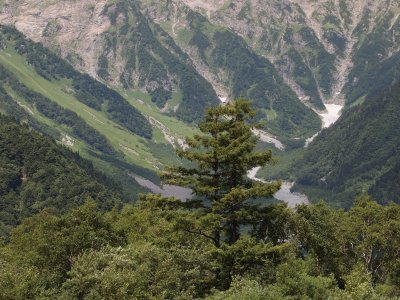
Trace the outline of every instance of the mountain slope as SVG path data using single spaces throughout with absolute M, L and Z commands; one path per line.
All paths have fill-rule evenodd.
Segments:
M 321 133 L 309 147 L 304 155 L 292 168 L 298 179 L 298 187 L 310 191 L 314 196 L 320 192 L 330 201 L 335 201 L 339 205 L 348 207 L 351 205 L 350 200 L 355 195 L 362 192 L 367 192 L 386 202 L 391 201 L 400 202 L 400 192 L 398 182 L 398 172 L 400 160 L 400 125 L 398 114 L 400 107 L 400 82 L 378 95 L 372 95 L 361 105 L 356 106 L 346 111 L 336 124 Z
M 291 0 L 285 1 L 242 0 L 238 1 L 225 1 L 208 13 L 212 21 L 217 24 L 228 27 L 246 39 L 251 47 L 271 60 L 287 82 L 303 100 L 321 110 L 321 101 L 336 102 L 341 102 L 350 97 L 354 85 L 364 70 L 392 56 L 398 49 L 398 28 L 400 3 L 394 0 L 382 1 L 359 0 L 349 1 L 317 0 Z M 193 7 L 197 6 L 189 0 L 182 0 Z M 205 13 L 204 9 L 199 10 Z
M 400 25 L 399 8 L 385 8 L 376 18 L 376 22 L 372 24 L 368 19 L 370 12 L 366 11 L 358 28 L 353 32 L 358 41 L 355 45 L 353 57 L 354 57 L 354 66 L 349 75 L 348 82 L 345 87 L 346 97 L 348 105 L 362 101 L 368 94 L 381 92 L 388 86 L 400 80 L 399 70 L 400 56 Z
M 78 68 L 94 77 L 103 79 L 114 85 L 118 85 L 128 88 L 143 89 L 149 93 L 154 103 L 162 109 L 188 122 L 198 121 L 203 114 L 205 107 L 219 104 L 218 98 L 210 84 L 201 77 L 192 66 L 189 58 L 181 51 L 161 28 L 142 15 L 137 1 L 90 1 L 77 5 L 75 1 L 57 2 L 30 1 L 24 6 L 11 2 L 3 9 L 3 23 L 13 24 L 30 38 L 43 43 L 57 52 Z M 32 24 L 28 29 L 25 25 L 27 21 Z M 34 30 L 30 30 L 33 23 Z
M 130 90 L 145 90 L 163 114 L 172 115 L 186 122 L 198 121 L 203 114 L 205 107 L 218 104 L 217 93 L 232 99 L 241 95 L 254 98 L 255 107 L 260 109 L 260 117 L 270 120 L 269 130 L 277 134 L 291 137 L 310 136 L 320 128 L 320 122 L 316 114 L 302 104 L 297 97 L 283 81 L 275 69 L 266 58 L 261 57 L 248 48 L 245 41 L 232 32 L 206 22 L 195 23 L 200 16 L 181 2 L 168 1 L 164 2 L 123 0 L 115 1 L 89 1 L 77 6 L 70 1 L 52 2 L 30 0 L 21 5 L 15 1 L 8 1 L 7 5 L 3 5 L 0 20 L 4 24 L 12 24 L 36 41 L 40 41 L 70 61 L 73 65 L 95 77 L 104 80 L 113 85 L 118 85 Z M 201 60 L 178 36 L 185 35 L 190 36 L 200 30 L 212 44 L 208 52 L 213 51 L 215 55 Z M 183 17 L 192 18 L 190 32 L 183 30 L 179 23 L 183 21 L 180 16 L 175 16 L 173 12 L 179 13 L 184 12 Z M 249 62 L 250 66 L 237 68 L 237 60 L 232 54 L 243 55 Z M 209 70 L 217 78 L 221 72 L 224 77 L 218 86 L 206 75 Z M 167 22 L 161 22 L 155 10 L 163 8 L 162 17 Z M 230 53 L 231 47 L 238 47 L 237 53 Z M 86 20 L 83 16 L 84 10 L 89 16 Z M 230 38 L 217 39 L 222 34 Z M 209 66 L 208 71 L 204 72 L 203 65 Z M 255 75 L 251 70 L 256 67 Z M 228 55 L 230 60 L 224 62 Z
M 263 0 L 215 1 L 170 0 L 162 2 L 149 0 L 87 1 L 78 4 L 74 1 L 45 1 L 31 0 L 22 2 L 10 0 L 0 6 L 0 23 L 12 24 L 36 41 L 40 41 L 68 60 L 76 67 L 113 85 L 119 85 L 130 90 L 142 89 L 149 94 L 162 113 L 175 116 L 187 122 L 198 120 L 207 105 L 217 104 L 216 92 L 221 98 L 233 98 L 241 95 L 253 98 L 260 111 L 260 117 L 269 119 L 270 125 L 267 129 L 278 135 L 291 137 L 310 136 L 317 131 L 318 123 L 317 116 L 300 104 L 297 97 L 306 105 L 320 111 L 324 111 L 324 102 L 345 103 L 349 106 L 355 102 L 363 101 L 363 97 L 374 89 L 370 74 L 398 52 L 398 29 L 400 5 L 396 0 L 381 1 L 359 0 L 352 1 L 310 0 L 267 1 Z M 226 61 L 230 54 L 250 62 L 250 66 L 261 66 L 250 72 L 241 64 L 239 69 L 233 62 Z M 382 81 L 388 81 L 393 71 L 383 75 Z M 234 46 L 236 53 L 229 53 Z M 225 34 L 224 40 L 217 38 Z
M 142 6 L 146 14 L 167 30 L 177 43 L 193 60 L 197 68 L 206 79 L 210 81 L 218 92 L 221 98 L 234 99 L 240 97 L 245 97 L 252 100 L 254 106 L 257 110 L 260 118 L 268 121 L 266 129 L 274 134 L 284 137 L 291 137 L 308 136 L 322 125 L 316 114 L 309 108 L 302 104 L 295 93 L 284 82 L 272 64 L 266 58 L 259 55 L 248 46 L 245 40 L 230 30 L 221 26 L 217 26 L 209 22 L 207 18 L 198 13 L 191 10 L 181 3 L 166 2 L 161 5 L 154 1 L 148 1 Z
M 95 170 L 90 162 L 83 159 L 78 155 L 59 145 L 49 138 L 43 136 L 25 126 L 21 125 L 9 118 L 0 115 L 0 205 L 1 209 L 0 220 L 0 236 L 6 235 L 12 226 L 16 225 L 24 218 L 32 215 L 47 207 L 51 207 L 60 212 L 65 212 L 71 208 L 80 206 L 88 198 L 94 199 L 102 209 L 110 209 L 116 203 L 121 200 L 120 186 Z
M 72 82 L 74 97 L 84 104 L 97 111 L 102 111 L 105 106 L 104 111 L 109 118 L 130 131 L 146 138 L 151 138 L 152 133 L 150 124 L 139 111 L 130 105 L 121 95 L 87 75 L 84 75 L 78 72 L 70 65 L 45 48 L 40 44 L 34 43 L 24 38 L 22 34 L 13 28 L 0 26 L 3 47 L 12 46 L 18 54 L 24 57 L 27 63 L 33 66 L 35 70 L 39 75 L 48 80 L 71 80 Z
M 325 103 L 345 104 L 344 115 L 336 127 L 338 134 L 325 130 L 307 152 L 304 163 L 299 163 L 300 183 L 318 189 L 324 180 L 331 181 L 325 191 L 351 194 L 361 190 L 382 191 L 387 184 L 386 178 L 395 178 L 395 173 L 388 165 L 379 170 L 375 161 L 360 171 L 354 162 L 356 156 L 365 154 L 362 147 L 355 149 L 349 139 L 342 143 L 341 136 L 351 136 L 354 141 L 375 139 L 376 130 L 363 131 L 362 126 L 379 119 L 373 126 L 390 135 L 392 123 L 384 125 L 385 117 L 392 118 L 387 108 L 397 109 L 381 99 L 382 92 L 399 80 L 400 3 L 396 1 L 289 0 L 285 1 L 246 0 L 232 1 L 174 0 L 162 1 L 146 0 L 88 1 L 84 2 L 68 1 L 9 0 L 0 4 L 0 23 L 14 25 L 36 41 L 42 42 L 54 52 L 91 77 L 78 73 L 52 53 L 24 41 L 20 46 L 4 39 L 0 53 L 0 62 L 12 75 L 1 91 L 5 98 L 0 109 L 69 144 L 71 136 L 76 141 L 73 147 L 103 167 L 117 166 L 127 173 L 141 173 L 155 180 L 155 175 L 147 170 L 157 171 L 174 157 L 174 147 L 184 147 L 182 137 L 197 132 L 190 125 L 199 120 L 207 106 L 218 104 L 218 99 L 229 100 L 243 96 L 252 100 L 259 120 L 266 121 L 265 130 L 277 136 L 288 148 L 297 147 L 320 129 L 321 123 L 315 111 L 322 113 Z M 37 93 L 54 102 L 51 109 L 38 105 Z M 387 155 L 373 148 L 376 160 L 383 161 Z M 21 95 L 24 86 L 34 93 Z M 375 175 L 370 176 L 363 173 L 370 168 Z M 33 55 L 24 52 L 33 45 Z M 131 114 L 137 122 L 130 123 Z M 47 111 L 59 111 L 50 115 Z M 365 156 L 367 162 L 373 157 Z
M 96 166 L 124 183 L 124 190 L 128 191 L 131 198 L 140 190 L 127 174 L 135 174 L 157 182 L 156 171 L 166 163 L 179 163 L 175 158 L 175 147 L 182 145 L 184 136 L 194 134 L 195 129 L 161 113 L 148 96 L 140 92 L 118 93 L 88 76 L 75 71 L 70 65 L 40 45 L 27 40 L 14 30 L 7 27 L 2 27 L 0 58 L 1 77 L 0 88 L 1 96 L 0 111 L 27 123 L 32 127 L 60 141 L 94 162 Z

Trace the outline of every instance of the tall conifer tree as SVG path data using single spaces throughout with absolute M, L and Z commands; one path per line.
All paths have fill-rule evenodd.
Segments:
M 179 157 L 191 161 L 191 167 L 169 167 L 161 174 L 164 182 L 191 188 L 194 194 L 202 199 L 205 211 L 208 217 L 213 216 L 214 224 L 216 219 L 218 224 L 210 237 L 214 240 L 215 245 L 219 247 L 222 239 L 231 245 L 238 240 L 240 226 L 246 224 L 259 209 L 258 205 L 251 202 L 252 199 L 260 197 L 271 197 L 280 187 L 279 183 L 266 184 L 250 180 L 247 176 L 248 171 L 259 166 L 264 166 L 271 162 L 272 156 L 271 151 L 255 152 L 257 140 L 251 130 L 260 127 L 258 123 L 251 123 L 251 119 L 255 116 L 255 112 L 251 109 L 248 101 L 241 99 L 225 105 L 213 108 L 207 110 L 204 120 L 199 126 L 201 133 L 191 138 L 186 138 L 186 142 L 189 148 L 177 151 Z

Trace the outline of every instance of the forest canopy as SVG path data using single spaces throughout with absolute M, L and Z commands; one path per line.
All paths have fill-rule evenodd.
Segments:
M 22 215 L 20 224 L 11 233 L 11 238 L 0 245 L 0 299 L 7 299 L 266 299 L 393 299 L 400 296 L 400 204 L 381 205 L 366 195 L 359 196 L 349 211 L 332 209 L 324 203 L 297 206 L 294 210 L 283 204 L 257 206 L 249 200 L 255 196 L 270 196 L 280 185 L 255 183 L 246 178 L 247 167 L 267 164 L 271 158 L 270 152 L 254 152 L 254 139 L 248 132 L 254 125 L 250 121 L 253 114 L 245 101 L 239 101 L 220 108 L 209 109 L 201 126 L 202 132 L 192 139 L 188 139 L 189 149 L 177 151 L 181 157 L 194 161 L 193 168 L 168 168 L 163 179 L 191 186 L 199 198 L 188 202 L 151 194 L 143 195 L 135 203 L 102 210 L 112 197 L 99 187 L 92 199 L 80 195 L 55 204 L 70 204 L 62 211 L 44 209 L 32 216 Z M 1 124 L 12 143 L 2 143 L 2 165 L 10 180 L 1 183 L 2 187 L 17 188 L 10 194 L 15 196 L 37 164 L 58 166 L 66 158 L 55 155 L 60 151 L 56 144 L 22 126 L 3 118 Z M 43 207 L 68 190 L 47 182 L 54 190 Z M 34 149 L 35 158 L 42 152 L 46 153 L 46 159 L 34 160 L 28 155 Z M 9 132 L 20 132 L 26 138 L 19 138 Z M 216 189 L 217 178 L 222 189 Z M 13 199 L 2 194 L 0 199 L 9 199 Z M 216 160 L 222 165 L 214 169 Z M 238 168 L 231 161 L 235 156 Z M 30 193 L 34 201 L 38 194 Z M 41 179 L 47 171 L 36 176 Z M 75 156 L 66 150 L 70 157 Z

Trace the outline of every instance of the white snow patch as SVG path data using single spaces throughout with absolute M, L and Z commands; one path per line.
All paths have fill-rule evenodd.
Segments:
M 256 167 L 252 169 L 247 172 L 247 177 L 255 181 L 261 182 L 263 183 L 267 183 L 267 182 L 261 179 L 256 177 L 256 176 L 258 172 L 261 168 L 262 167 Z
M 338 120 L 341 114 L 341 111 L 343 107 L 342 105 L 332 104 L 325 104 L 325 105 L 327 112 L 325 113 L 319 113 L 320 117 L 321 116 L 323 123 L 323 128 L 328 128 Z
M 322 120 L 322 128 L 327 128 L 329 127 L 337 121 L 341 115 L 341 111 L 344 107 L 342 105 L 334 104 L 325 104 L 326 110 L 326 112 L 322 113 L 318 113 Z M 308 147 L 311 142 L 317 137 L 320 132 L 317 132 L 316 134 L 306 140 L 305 145 L 305 147 Z
M 224 103 L 228 102 L 228 98 L 226 97 L 219 97 L 220 101 L 223 103 Z
M 311 137 L 307 139 L 306 139 L 304 147 L 306 147 L 304 148 L 308 147 L 311 142 L 318 136 L 319 132 L 318 132 Z

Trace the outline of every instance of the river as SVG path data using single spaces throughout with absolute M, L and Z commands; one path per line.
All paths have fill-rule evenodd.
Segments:
M 174 197 L 183 201 L 185 201 L 192 198 L 192 190 L 188 188 L 181 187 L 172 185 L 163 185 L 163 187 L 161 187 L 155 184 L 152 181 L 136 176 L 134 178 L 139 185 L 148 189 L 153 193 L 156 194 L 160 194 L 164 197 Z
M 291 182 L 282 182 L 282 184 L 281 188 L 278 192 L 273 195 L 275 199 L 283 201 L 287 203 L 289 207 L 293 208 L 297 205 L 302 204 L 308 204 L 310 203 L 308 197 L 305 195 L 300 193 L 292 192 L 291 189 L 295 183 Z M 256 177 L 257 174 L 261 167 L 256 167 L 249 171 L 247 175 L 250 179 L 260 182 L 265 183 L 269 183 L 266 181 Z
M 191 189 L 170 185 L 164 185 L 162 188 L 151 181 L 137 176 L 133 178 L 142 186 L 149 189 L 152 193 L 156 194 L 160 194 L 165 197 L 174 197 L 183 201 L 190 199 L 193 197 Z M 302 204 L 310 204 L 307 196 L 300 193 L 295 193 L 291 192 L 291 187 L 292 189 L 294 183 L 290 182 L 283 182 L 281 188 L 278 192 L 274 194 L 274 198 L 286 202 L 288 206 L 293 208 L 297 205 Z M 269 183 L 255 176 L 260 169 L 260 166 L 249 171 L 247 175 L 250 179 L 260 182 L 265 183 Z
M 281 188 L 273 197 L 277 199 L 283 201 L 287 203 L 289 207 L 294 207 L 300 204 L 310 204 L 308 197 L 303 194 L 290 191 L 294 184 L 294 182 L 287 182 L 283 181 Z M 318 114 L 322 120 L 322 128 L 328 128 L 338 120 L 341 114 L 341 110 L 343 109 L 343 105 L 331 104 L 325 104 L 326 112 Z M 256 132 L 255 134 L 262 140 L 268 137 L 268 140 L 263 140 L 274 144 L 276 148 L 284 150 L 284 145 L 273 137 L 269 136 L 262 132 Z M 256 167 L 249 171 L 247 175 L 250 179 L 260 182 L 267 183 L 267 182 L 261 179 L 256 177 L 257 174 L 261 167 Z M 320 133 L 318 132 L 312 137 L 306 140 L 305 146 L 307 147 L 311 141 Z M 260 134 L 263 133 L 264 135 Z
M 136 176 L 135 179 L 141 186 L 148 188 L 152 192 L 156 194 L 160 194 L 165 197 L 173 196 L 183 201 L 190 199 L 193 197 L 191 189 L 170 185 L 165 185 L 161 187 L 148 180 Z M 300 204 L 310 204 L 308 197 L 303 194 L 290 191 L 294 184 L 294 182 L 283 181 L 281 188 L 278 192 L 274 194 L 274 198 L 285 202 L 292 208 Z M 325 104 L 326 112 L 319 114 L 322 120 L 322 127 L 327 128 L 337 121 L 340 116 L 343 106 L 335 104 Z M 277 149 L 284 150 L 284 145 L 272 135 L 260 130 L 255 130 L 254 133 L 262 141 L 274 144 Z M 269 183 L 255 176 L 260 169 L 260 167 L 256 167 L 249 171 L 247 175 L 250 179 L 260 182 Z M 306 147 L 319 133 L 319 132 L 312 137 L 306 140 Z M 220 97 L 221 102 L 226 102 L 227 98 Z

